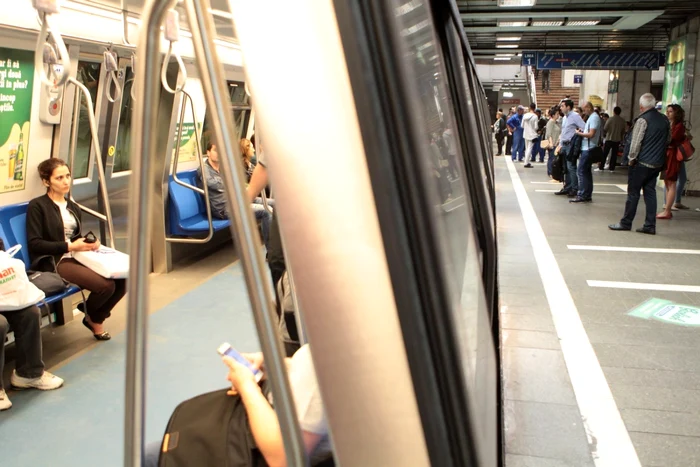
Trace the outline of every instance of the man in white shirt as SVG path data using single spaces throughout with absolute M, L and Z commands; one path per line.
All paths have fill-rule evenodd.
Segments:
M 535 112 L 536 108 L 536 103 L 530 103 L 529 110 L 523 117 L 522 123 L 523 129 L 523 136 L 525 140 L 525 168 L 532 168 L 531 160 L 533 160 L 533 149 L 538 136 L 538 124 L 539 118 Z

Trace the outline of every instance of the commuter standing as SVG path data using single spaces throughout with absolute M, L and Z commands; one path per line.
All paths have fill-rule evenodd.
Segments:
M 672 209 L 677 198 L 676 193 L 677 185 L 679 178 L 681 165 L 683 162 L 678 160 L 676 155 L 678 148 L 684 141 L 686 136 L 685 117 L 685 113 L 682 107 L 677 104 L 672 104 L 667 107 L 666 115 L 670 122 L 671 126 L 671 140 L 666 152 L 666 159 L 664 180 L 665 188 L 665 200 L 664 211 L 656 215 L 657 219 L 672 219 Z
M 518 106 L 516 113 L 506 122 L 510 131 L 513 135 L 513 146 L 511 155 L 513 160 L 523 161 L 525 154 L 525 142 L 523 136 L 523 130 L 522 123 L 524 111 L 525 110 L 523 106 Z
M 506 133 L 506 144 L 505 155 L 511 155 L 512 153 L 513 139 L 513 135 L 508 126 L 507 122 L 515 113 L 514 107 L 511 107 L 507 116 L 505 117 L 506 123 L 505 129 Z
M 640 193 L 643 189 L 646 208 L 646 216 L 644 226 L 635 231 L 652 235 L 656 234 L 656 211 L 657 207 L 656 188 L 656 181 L 665 163 L 667 145 L 670 139 L 670 127 L 669 120 L 655 109 L 656 99 L 652 94 L 646 93 L 640 99 L 640 108 L 641 114 L 636 121 L 632 130 L 632 135 L 629 152 L 628 194 L 623 217 L 618 223 L 609 225 L 609 230 L 622 231 L 627 231 L 631 230 L 640 197 Z
M 503 146 L 507 131 L 506 122 L 501 109 L 498 111 L 496 120 L 494 124 L 494 129 L 495 137 L 497 144 L 497 151 L 496 156 L 500 156 L 503 155 Z
M 617 105 L 613 110 L 614 115 L 605 122 L 605 134 L 606 138 L 604 148 L 604 155 L 607 159 L 609 152 L 610 154 L 609 170 L 614 173 L 617 163 L 617 156 L 624 136 L 626 125 L 625 120 L 620 116 L 622 109 Z M 599 167 L 600 170 L 604 170 L 605 166 L 603 161 Z
M 584 106 L 584 112 L 588 117 L 583 130 L 577 130 L 576 133 L 583 138 L 582 145 L 581 157 L 578 164 L 578 173 L 579 189 L 577 197 L 571 200 L 570 203 L 587 203 L 592 201 L 593 185 L 592 164 L 590 160 L 592 150 L 598 147 L 601 136 L 602 121 L 600 116 L 594 110 L 593 106 L 589 101 Z
M 525 141 L 525 168 L 532 168 L 531 161 L 536 159 L 536 154 L 533 154 L 535 148 L 535 144 L 538 136 L 537 134 L 539 118 L 535 112 L 536 106 L 534 103 L 530 103 L 529 110 L 523 117 L 521 125 L 523 129 L 523 137 Z
M 573 110 L 574 104 L 571 99 L 564 99 L 560 105 L 560 109 L 564 117 L 562 124 L 562 130 L 559 144 L 556 149 L 555 154 L 563 153 L 567 168 L 564 188 L 554 195 L 566 195 L 571 197 L 575 197 L 578 191 L 578 181 L 576 159 L 573 153 L 575 149 L 573 144 L 577 129 L 583 129 L 586 125 L 580 115 Z
M 559 117 L 559 111 L 552 108 L 549 112 L 550 119 L 547 123 L 545 130 L 544 141 L 547 141 L 548 148 L 543 151 L 543 155 L 547 151 L 549 154 L 547 160 L 547 174 L 551 179 L 552 173 L 552 167 L 554 160 L 554 156 L 555 148 L 558 146 L 561 133 L 561 121 Z

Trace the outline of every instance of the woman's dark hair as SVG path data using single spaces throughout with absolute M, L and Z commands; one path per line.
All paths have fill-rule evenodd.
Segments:
M 550 117 L 553 117 L 559 114 L 559 111 L 554 109 L 550 109 L 548 113 Z
M 679 105 L 677 104 L 671 104 L 667 106 L 667 108 L 671 108 L 673 109 L 675 122 L 672 123 L 683 123 L 685 120 L 685 112 L 683 108 Z
M 52 157 L 43 161 L 38 165 L 38 169 L 39 175 L 42 180 L 49 181 L 55 169 L 62 166 L 67 166 L 67 163 L 63 159 L 57 158 Z
M 253 133 L 250 137 L 249 139 L 251 143 L 253 146 L 254 148 L 255 146 L 255 134 Z

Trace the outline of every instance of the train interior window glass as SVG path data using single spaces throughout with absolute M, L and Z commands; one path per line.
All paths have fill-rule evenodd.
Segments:
M 447 86 L 443 54 L 439 47 L 430 12 L 429 2 L 411 1 L 412 9 L 400 8 L 400 1 L 394 4 L 403 44 L 405 60 L 411 68 L 410 79 L 414 80 L 419 96 L 416 107 L 425 145 L 422 152 L 428 157 L 423 162 L 424 176 L 432 190 L 426 194 L 430 197 L 440 242 L 440 253 L 446 268 L 444 275 L 451 304 L 450 308 L 461 348 L 464 376 L 470 388 L 474 386 L 478 336 L 464 334 L 477 332 L 479 311 L 486 313 L 485 301 L 481 281 L 481 266 L 472 229 L 471 215 L 468 200 L 465 171 L 459 136 L 461 129 L 456 127 L 453 106 Z
M 80 99 L 80 109 L 78 117 L 78 122 L 72 122 L 73 125 L 77 125 L 77 135 L 75 157 L 75 167 L 71 168 L 73 179 L 84 178 L 88 176 L 89 164 L 92 142 L 92 136 L 90 130 L 88 111 L 84 98 Z M 78 61 L 77 80 L 87 87 L 94 109 L 96 108 L 97 96 L 99 85 L 99 80 L 101 69 L 101 64 L 97 62 L 83 61 Z
M 249 97 L 245 91 L 245 87 L 243 82 L 233 81 L 228 82 L 231 104 L 236 105 L 249 105 Z
M 133 100 L 131 95 L 134 79 L 134 75 L 131 67 L 127 67 L 121 102 L 121 108 L 117 138 L 116 150 L 114 160 L 113 172 L 118 172 L 130 170 L 130 139 L 133 105 Z

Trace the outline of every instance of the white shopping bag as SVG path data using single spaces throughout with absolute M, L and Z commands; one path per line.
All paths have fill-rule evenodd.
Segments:
M 45 296 L 44 292 L 42 291 L 29 281 L 26 272 L 24 262 L 12 257 L 21 249 L 21 245 L 17 245 L 5 251 L 0 251 L 0 311 L 10 311 L 22 309 L 44 300 Z
M 100 246 L 98 250 L 94 251 L 77 252 L 73 254 L 74 259 L 103 277 L 110 279 L 118 279 L 127 278 L 129 269 L 129 255 L 108 247 Z

